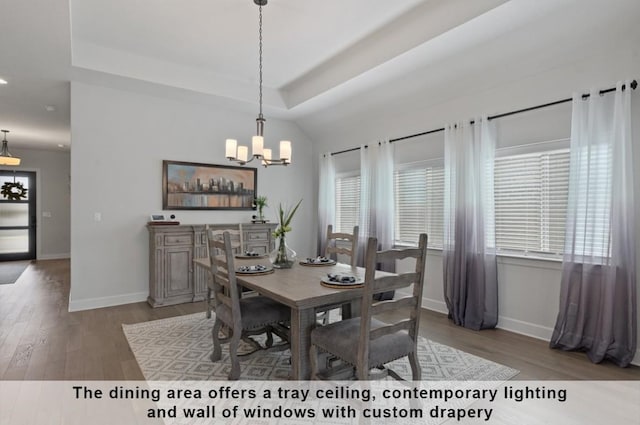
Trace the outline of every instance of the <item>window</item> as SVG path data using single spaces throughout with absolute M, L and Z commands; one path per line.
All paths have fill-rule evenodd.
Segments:
M 396 170 L 394 174 L 395 196 L 395 238 L 397 244 L 417 244 L 420 233 L 426 232 L 428 236 L 428 246 L 432 248 L 442 248 L 443 240 L 444 188 L 444 166 L 425 166 L 418 168 L 411 168 Z
M 360 212 L 360 175 L 351 176 L 337 177 L 336 180 L 336 232 L 348 233 L 352 233 L 354 226 L 358 225 Z
M 499 253 L 515 252 L 559 256 L 564 252 L 565 222 L 567 207 L 569 175 L 569 149 L 557 150 L 501 157 L 495 159 L 495 178 L 494 183 L 495 203 L 496 244 Z
M 563 148 L 523 154 L 505 156 L 496 158 L 494 171 L 495 223 L 496 247 L 499 254 L 512 254 L 557 257 L 562 255 L 564 248 L 566 214 L 567 210 L 570 154 L 569 149 Z M 444 167 L 441 161 L 425 161 L 419 165 L 401 166 L 394 172 L 395 244 L 416 245 L 420 233 L 426 232 L 429 237 L 429 248 L 441 249 L 443 245 L 444 215 Z M 349 233 L 358 222 L 360 213 L 360 176 L 351 174 L 336 178 L 336 223 L 337 231 Z M 598 246 L 589 249 L 597 252 Z

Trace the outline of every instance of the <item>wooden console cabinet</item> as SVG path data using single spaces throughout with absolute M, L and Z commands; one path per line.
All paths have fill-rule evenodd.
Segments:
M 152 307 L 156 307 L 203 300 L 206 296 L 208 275 L 207 271 L 194 267 L 193 259 L 208 256 L 207 237 L 204 224 L 188 225 L 147 225 L 149 233 L 149 293 L 148 302 Z M 277 224 L 248 224 L 242 223 L 244 249 L 266 254 L 275 248 L 272 234 Z M 239 228 L 239 224 L 210 224 L 208 228 L 217 229 Z

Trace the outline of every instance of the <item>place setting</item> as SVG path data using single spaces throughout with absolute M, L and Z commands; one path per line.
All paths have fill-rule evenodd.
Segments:
M 331 266 L 337 264 L 336 260 L 322 256 L 316 257 L 309 257 L 299 262 L 300 265 L 307 266 L 317 267 L 318 266 Z
M 235 255 L 235 258 L 240 259 L 253 259 L 264 258 L 268 255 L 266 254 L 262 254 L 252 250 L 246 250 L 241 253 Z
M 262 275 L 269 274 L 274 272 L 274 268 L 271 266 L 267 266 L 260 264 L 254 265 L 247 265 L 236 268 L 235 272 L 239 275 Z
M 321 279 L 321 284 L 326 287 L 337 289 L 355 288 L 359 288 L 364 286 L 364 279 L 360 276 L 348 273 L 329 273 Z

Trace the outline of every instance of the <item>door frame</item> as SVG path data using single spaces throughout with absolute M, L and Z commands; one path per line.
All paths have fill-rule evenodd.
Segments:
M 34 177 L 33 179 L 34 187 L 29 189 L 29 193 L 30 195 L 35 192 L 35 196 L 33 198 L 29 197 L 30 201 L 32 199 L 35 204 L 33 214 L 31 218 L 34 228 L 33 239 L 28 242 L 34 245 L 33 252 L 33 259 L 28 253 L 6 254 L 1 261 L 8 261 L 31 260 L 29 259 L 37 260 L 40 256 L 40 213 L 41 195 L 39 190 L 41 186 L 40 177 L 40 168 L 24 168 L 20 167 L 19 169 L 9 168 L 5 166 L 0 166 L 0 172 L 7 173 L 13 173 L 14 171 L 18 173 L 33 173 Z

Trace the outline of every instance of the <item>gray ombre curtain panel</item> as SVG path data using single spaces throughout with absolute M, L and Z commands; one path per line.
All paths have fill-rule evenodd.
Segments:
M 363 266 L 368 237 L 376 237 L 378 241 L 378 250 L 385 250 L 393 248 L 394 240 L 394 168 L 395 155 L 393 145 L 387 141 L 370 143 L 368 148 L 362 146 L 360 152 L 361 158 L 360 217 L 359 246 L 358 265 Z M 388 271 L 395 271 L 395 264 L 381 264 L 380 269 Z
M 589 97 L 584 100 L 580 94 L 573 95 L 569 188 L 569 193 L 559 312 L 550 345 L 553 348 L 584 351 L 595 364 L 607 358 L 623 367 L 629 365 L 635 355 L 637 334 L 635 219 L 631 125 L 631 91 L 627 80 L 626 91 L 622 90 L 622 81 L 617 84 L 615 95 L 600 95 L 597 90 L 592 90 Z
M 318 255 L 325 255 L 327 228 L 330 224 L 335 227 L 335 214 L 336 194 L 335 190 L 336 178 L 335 167 L 333 157 L 330 152 L 320 155 L 319 172 L 318 209 L 318 239 L 317 249 Z
M 495 144 L 495 126 L 484 117 L 476 120 L 473 126 L 468 122 L 445 126 L 445 195 L 443 257 L 444 275 L 444 295 L 450 317 L 457 325 L 476 330 L 494 328 L 498 320 L 498 296 L 497 265 L 495 251 L 494 174 Z

